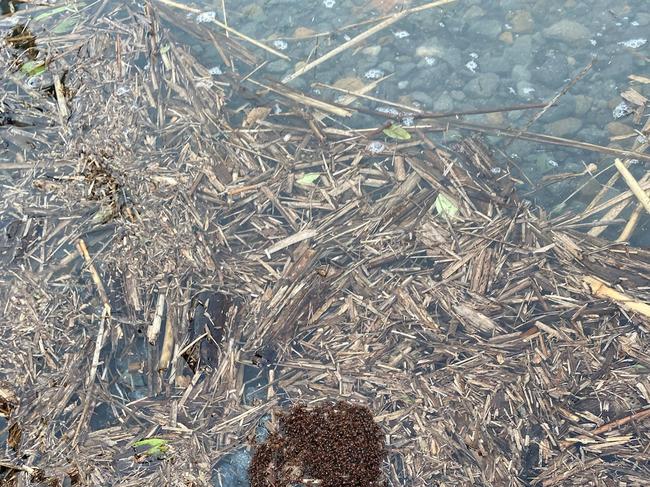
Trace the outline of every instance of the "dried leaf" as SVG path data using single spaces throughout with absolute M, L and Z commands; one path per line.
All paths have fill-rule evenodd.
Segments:
M 247 115 L 243 123 L 243 127 L 249 127 L 260 121 L 264 120 L 270 113 L 271 109 L 267 107 L 257 107 L 250 110 Z
M 340 89 L 346 90 L 351 92 L 355 92 L 360 90 L 364 88 L 365 84 L 360 78 L 356 77 L 346 77 L 339 79 L 335 82 L 333 86 Z
M 647 103 L 648 99 L 633 89 L 630 89 L 620 94 L 622 98 L 631 103 L 638 106 L 643 106 Z

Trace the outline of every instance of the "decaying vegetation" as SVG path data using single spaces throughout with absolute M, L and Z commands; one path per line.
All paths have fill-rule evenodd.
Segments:
M 383 119 L 374 128 L 351 130 L 344 125 L 348 105 L 324 102 L 255 76 L 242 80 L 260 64 L 260 48 L 191 21 L 172 7 L 148 3 L 144 11 L 106 10 L 106 2 L 72 33 L 38 41 L 49 77 L 44 86 L 30 86 L 19 74 L 24 52 L 14 46 L 2 46 L 0 68 L 5 75 L 0 92 L 2 136 L 17 158 L 0 166 L 2 189 L 0 376 L 1 480 L 8 485 L 206 485 L 215 479 L 215 465 L 228 453 L 247 446 L 261 418 L 291 404 L 343 400 L 369 407 L 385 434 L 388 459 L 383 469 L 389 485 L 646 485 L 650 474 L 650 358 L 649 351 L 650 252 L 583 233 L 614 220 L 602 212 L 637 202 L 631 189 L 609 200 L 606 193 L 584 214 L 550 217 L 517 194 L 518 176 L 507 160 L 474 137 L 443 147 L 428 135 L 447 129 L 446 120 L 409 129 L 410 140 L 385 139 Z M 242 78 L 230 73 L 215 79 L 166 28 L 169 22 L 191 35 L 212 39 L 226 66 L 249 66 Z M 145 437 L 166 440 L 160 455 L 135 454 L 133 446 Z M 643 145 L 629 154 L 647 161 Z M 221 303 L 211 315 L 210 293 Z

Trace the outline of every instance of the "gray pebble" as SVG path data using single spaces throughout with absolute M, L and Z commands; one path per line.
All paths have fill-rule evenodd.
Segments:
M 471 33 L 483 36 L 491 39 L 495 39 L 502 31 L 502 23 L 495 19 L 481 19 L 471 24 L 469 30 Z
M 393 62 L 389 61 L 385 61 L 380 64 L 379 64 L 378 68 L 386 73 L 391 73 L 395 72 L 395 65 Z
M 507 47 L 504 51 L 504 57 L 510 65 L 508 71 L 511 69 L 513 64 L 519 64 L 525 66 L 530 64 L 533 53 L 533 38 L 529 35 L 521 35 L 515 39 L 512 46 Z
M 272 73 L 283 73 L 287 71 L 290 67 L 290 63 L 283 59 L 278 59 L 267 64 L 265 68 L 266 71 Z
M 429 95 L 423 92 L 419 91 L 414 91 L 416 92 L 411 93 L 411 98 L 416 101 L 420 103 L 426 107 L 431 107 L 433 103 L 433 98 Z
M 568 136 L 573 135 L 579 131 L 582 126 L 582 122 L 580 119 L 573 117 L 570 117 L 562 119 L 546 124 L 545 127 L 545 133 L 555 136 L 560 137 L 564 137 Z
M 437 98 L 433 104 L 433 112 L 449 112 L 453 110 L 454 105 L 454 101 L 448 93 L 444 92 Z
M 518 81 L 530 81 L 531 77 L 531 74 L 527 67 L 522 65 L 515 65 L 512 70 L 512 76 L 513 80 Z
M 587 41 L 591 36 L 591 32 L 583 25 L 575 21 L 567 19 L 563 19 L 543 30 L 544 35 L 548 38 L 568 43 L 582 41 Z
M 563 54 L 554 51 L 554 52 L 549 53 L 544 61 L 540 66 L 535 68 L 533 75 L 534 79 L 550 87 L 561 87 L 564 83 L 569 74 L 569 65 L 566 58 Z
M 499 77 L 493 73 L 481 73 L 466 84 L 464 92 L 470 96 L 482 98 L 489 98 L 495 95 L 499 85 Z

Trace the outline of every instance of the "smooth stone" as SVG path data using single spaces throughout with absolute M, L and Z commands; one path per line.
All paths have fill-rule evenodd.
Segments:
M 448 93 L 444 92 L 437 98 L 433 104 L 433 110 L 436 112 L 449 112 L 453 110 L 454 105 L 454 101 Z
M 560 137 L 564 137 L 575 134 L 580 130 L 582 126 L 582 122 L 580 119 L 573 117 L 567 117 L 569 118 L 562 119 L 549 123 L 545 125 L 545 133 L 555 136 Z
M 512 45 L 504 49 L 504 56 L 511 68 L 513 64 L 529 65 L 533 54 L 533 38 L 529 35 L 522 35 L 517 37 Z
M 261 5 L 252 2 L 244 7 L 241 12 L 244 17 L 250 20 L 261 21 L 259 22 L 266 20 L 266 15 L 264 10 Z
M 440 42 L 434 39 L 426 43 L 417 47 L 415 53 L 416 57 L 440 57 L 443 50 L 440 46 Z
M 447 64 L 443 62 L 437 63 L 433 66 L 418 64 L 418 69 L 414 70 L 411 80 L 411 87 L 415 90 L 419 90 L 427 92 L 432 90 L 432 83 L 437 83 L 437 80 L 445 80 L 445 84 L 449 76 L 450 70 Z
M 445 49 L 440 53 L 438 57 L 447 63 L 454 68 L 458 68 L 461 64 L 465 64 L 466 61 L 461 62 L 461 59 L 463 59 L 463 55 L 460 49 L 454 47 Z
M 530 81 L 531 77 L 531 73 L 526 66 L 519 65 L 515 65 L 512 70 L 512 78 L 516 81 Z
M 417 67 L 416 63 L 412 62 L 404 62 L 404 63 L 397 66 L 397 72 L 398 72 L 400 76 L 404 76 L 410 73 Z
M 578 22 L 566 19 L 562 19 L 549 27 L 543 30 L 544 35 L 548 38 L 568 43 L 573 42 L 590 40 L 591 34 L 590 30 Z
M 431 106 L 433 103 L 433 98 L 429 95 L 421 91 L 416 91 L 410 94 L 411 99 L 412 99 L 426 106 Z
M 536 94 L 536 89 L 533 84 L 526 80 L 521 81 L 517 82 L 516 87 L 517 95 L 521 98 L 527 100 L 531 100 L 537 97 Z
M 391 73 L 395 72 L 395 64 L 391 61 L 385 61 L 380 64 L 379 64 L 378 68 L 386 73 Z
M 517 10 L 507 17 L 509 23 L 512 27 L 513 32 L 518 33 L 531 33 L 534 29 L 534 22 L 532 16 L 530 12 L 526 10 Z
M 499 85 L 499 77 L 493 73 L 482 73 L 468 82 L 465 87 L 465 93 L 472 96 L 482 98 L 489 98 L 495 95 Z
M 634 132 L 632 128 L 625 124 L 617 121 L 614 121 L 607 124 L 606 128 L 609 134 L 613 136 L 617 136 L 630 134 Z
M 376 46 L 370 46 L 365 48 L 361 51 L 363 55 L 368 56 L 374 57 L 378 56 L 382 49 L 382 47 L 378 45 L 374 45 Z
M 569 66 L 565 56 L 556 52 L 551 53 L 539 67 L 535 69 L 533 77 L 538 81 L 550 87 L 557 87 L 562 86 L 569 75 Z
M 501 33 L 502 29 L 502 23 L 495 19 L 481 19 L 474 23 L 470 26 L 469 30 L 474 33 L 488 38 L 495 38 Z
M 466 94 L 459 90 L 452 90 L 450 93 L 451 98 L 456 101 L 462 101 L 466 99 Z
M 512 62 L 508 60 L 507 56 L 495 56 L 489 54 L 481 58 L 481 64 L 486 69 L 492 72 L 505 75 L 510 74 L 513 66 Z
M 575 95 L 575 102 L 576 105 L 575 110 L 575 114 L 579 116 L 586 114 L 590 110 L 593 103 L 593 99 L 587 96 L 583 95 Z
M 575 115 L 576 101 L 574 96 L 570 94 L 566 94 L 557 101 L 557 105 L 549 109 L 547 113 L 548 115 L 546 119 L 548 121 L 552 121 L 564 119 Z
M 290 67 L 290 63 L 283 59 L 278 59 L 267 64 L 265 68 L 266 71 L 272 73 L 283 73 L 287 71 Z
M 514 39 L 513 35 L 511 31 L 504 31 L 499 35 L 498 39 L 502 42 L 509 45 L 513 44 L 514 40 Z
M 287 85 L 288 86 L 296 90 L 301 91 L 302 91 L 307 89 L 307 82 L 303 77 L 299 77 L 288 82 Z M 293 71 L 292 69 L 284 74 L 284 76 L 290 75 Z M 321 82 L 325 82 L 324 79 L 320 78 Z
M 317 32 L 312 29 L 304 27 L 300 26 L 302 27 L 297 27 L 294 31 L 293 36 L 299 38 L 304 38 L 313 36 Z
M 485 12 L 480 6 L 476 5 L 472 5 L 466 10 L 462 17 L 465 19 L 472 19 L 481 18 L 485 16 Z

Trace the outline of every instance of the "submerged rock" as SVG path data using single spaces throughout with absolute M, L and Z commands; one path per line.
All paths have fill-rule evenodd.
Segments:
M 582 122 L 579 118 L 570 117 L 562 119 L 550 123 L 545 126 L 546 132 L 550 135 L 561 137 L 569 136 L 574 134 L 580 130 L 582 126 Z
M 468 95 L 480 98 L 488 98 L 494 96 L 499 86 L 499 77 L 493 73 L 482 73 L 465 85 L 465 91 Z
M 543 30 L 545 37 L 566 42 L 587 41 L 591 36 L 591 32 L 583 25 L 575 21 L 564 19 L 555 23 L 549 27 Z

